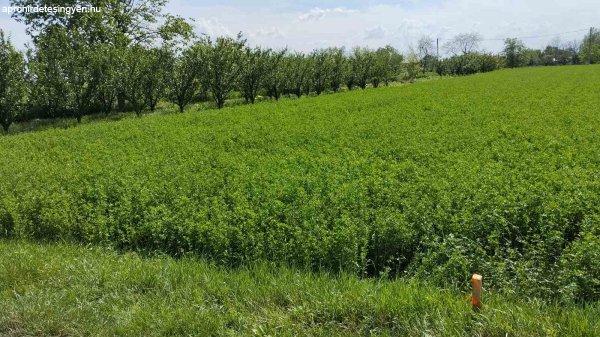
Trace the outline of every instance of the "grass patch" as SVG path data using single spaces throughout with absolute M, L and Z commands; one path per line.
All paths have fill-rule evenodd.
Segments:
M 49 335 L 62 336 L 90 336 L 138 335 L 151 336 L 186 335 L 219 336 L 227 335 L 338 336 L 366 335 L 401 336 L 597 336 L 600 332 L 600 308 L 597 304 L 585 306 L 559 306 L 538 302 L 510 301 L 498 295 L 485 293 L 485 308 L 479 313 L 472 312 L 465 294 L 440 289 L 415 281 L 360 280 L 349 274 L 333 276 L 323 273 L 306 273 L 291 269 L 259 265 L 228 269 L 191 258 L 174 259 L 167 257 L 142 258 L 134 253 L 121 254 L 103 249 L 66 245 L 41 245 L 10 241 L 0 241 L 0 334 L 11 336 Z

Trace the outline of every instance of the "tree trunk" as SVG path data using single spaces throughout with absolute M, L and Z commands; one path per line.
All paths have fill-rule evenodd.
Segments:
M 217 108 L 219 109 L 223 108 L 224 104 L 224 98 L 220 97 L 217 97 L 216 100 Z
M 120 92 L 117 96 L 117 107 L 119 112 L 124 112 L 125 110 L 125 96 L 121 93 Z

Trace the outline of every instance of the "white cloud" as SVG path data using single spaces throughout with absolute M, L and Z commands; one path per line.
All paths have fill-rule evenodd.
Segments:
M 330 8 L 326 9 L 322 9 L 318 7 L 315 7 L 308 12 L 300 14 L 297 18 L 301 21 L 313 21 L 323 19 L 327 16 L 336 15 L 343 15 L 355 13 L 359 12 L 356 10 L 347 9 L 342 7 Z
M 167 7 L 168 12 L 196 19 L 197 32 L 203 32 L 213 36 L 222 34 L 233 35 L 240 31 L 244 32 L 251 44 L 275 48 L 288 47 L 294 50 L 307 51 L 324 46 L 368 46 L 374 48 L 389 44 L 401 50 L 407 50 L 410 45 L 414 45 L 422 35 L 428 35 L 435 39 L 439 38 L 441 46 L 456 34 L 476 31 L 484 37 L 482 47 L 487 50 L 498 51 L 502 49 L 502 39 L 515 36 L 545 36 L 523 39 L 530 46 L 538 48 L 543 47 L 554 38 L 552 34 L 584 29 L 599 24 L 600 0 L 433 0 L 429 1 L 409 0 L 398 1 L 394 4 L 372 4 L 377 1 L 366 1 L 358 7 L 335 5 L 328 7 L 308 8 L 290 0 L 271 1 L 269 5 L 255 5 L 251 0 L 240 5 L 223 5 L 215 0 L 171 0 Z M 23 38 L 23 27 L 8 17 L 0 14 L 0 27 L 11 32 L 16 43 Z M 585 31 L 560 35 L 562 42 L 583 38 Z
M 387 36 L 387 30 L 383 27 L 381 25 L 377 25 L 377 26 L 370 28 L 366 29 L 365 32 L 365 39 L 369 40 L 376 39 L 381 39 Z
M 218 36 L 229 36 L 236 35 L 232 31 L 217 18 L 215 16 L 210 18 L 202 18 L 196 19 L 196 29 L 200 34 L 204 34 L 214 38 Z
M 266 28 L 262 28 L 262 27 L 255 31 L 249 33 L 251 37 L 256 37 L 261 38 L 265 37 L 270 38 L 282 38 L 284 37 L 284 33 L 278 28 L 274 26 L 273 26 Z

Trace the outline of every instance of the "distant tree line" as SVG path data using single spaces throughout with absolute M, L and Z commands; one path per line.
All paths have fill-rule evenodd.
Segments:
M 505 57 L 506 67 L 513 68 L 527 66 L 541 66 L 564 65 L 587 64 L 595 64 L 600 63 L 600 30 L 592 28 L 589 33 L 585 35 L 584 39 L 580 42 L 572 42 L 562 43 L 558 40 L 554 40 L 544 49 L 533 49 L 527 48 L 523 42 L 516 38 L 510 38 L 505 40 L 505 47 L 502 55 Z
M 600 63 L 600 30 L 592 28 L 581 42 L 575 42 L 561 43 L 557 40 L 553 41 L 544 49 L 535 49 L 527 48 L 522 40 L 515 38 L 509 38 L 504 41 L 504 50 L 499 54 L 495 54 L 478 51 L 482 40 L 481 36 L 475 33 L 459 34 L 443 46 L 444 51 L 451 56 L 441 58 L 434 52 L 433 39 L 426 36 L 420 39 L 418 43 L 418 55 L 424 71 L 435 72 L 440 75 L 466 75 L 481 72 L 486 72 L 506 67 L 511 68 L 530 66 L 543 66 L 589 64 Z
M 27 25 L 33 43 L 24 54 L 16 50 L 0 30 L 0 124 L 6 132 L 14 121 L 71 117 L 80 121 L 86 115 L 103 113 L 108 115 L 116 111 L 134 111 L 139 117 L 146 111 L 153 111 L 161 99 L 176 104 L 182 113 L 191 102 L 212 101 L 217 108 L 222 108 L 235 91 L 248 103 L 253 103 L 260 95 L 276 100 L 283 96 L 301 96 L 385 85 L 398 80 L 412 81 L 426 72 L 436 72 L 441 75 L 463 75 L 494 70 L 503 67 L 589 62 L 598 63 L 600 57 L 598 32 L 594 30 L 577 51 L 553 46 L 541 51 L 527 50 L 519 40 L 507 39 L 505 51 L 501 56 L 477 52 L 480 39 L 477 34 L 460 34 L 444 46 L 453 56 L 441 59 L 433 51 L 432 39 L 421 39 L 417 51 L 403 55 L 390 46 L 374 49 L 359 47 L 349 50 L 333 47 L 303 53 L 249 46 L 243 36 L 212 38 L 194 35 L 192 27 L 185 19 L 161 13 L 166 0 L 140 0 L 136 1 L 104 0 L 94 4 L 105 9 L 98 13 L 79 13 L 69 16 L 59 13 L 16 13 L 14 17 Z M 13 5 L 42 5 L 45 0 L 12 0 Z M 70 1 L 64 0 L 62 5 L 71 5 Z

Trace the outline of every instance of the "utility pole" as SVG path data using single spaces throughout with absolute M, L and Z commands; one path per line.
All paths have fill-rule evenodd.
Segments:
M 436 42 L 437 57 L 439 60 L 439 37 L 438 39 L 437 37 Z

